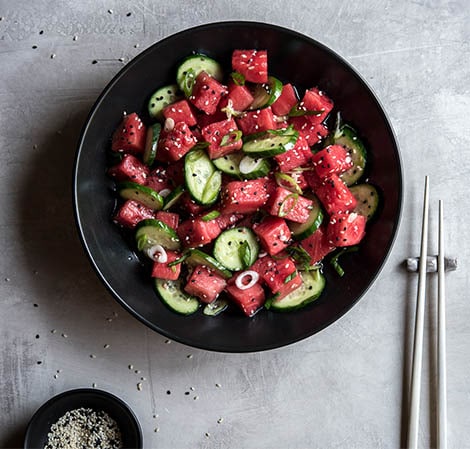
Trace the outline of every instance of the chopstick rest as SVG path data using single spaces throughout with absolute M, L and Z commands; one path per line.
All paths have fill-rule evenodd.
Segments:
M 427 273 L 438 272 L 438 255 L 432 256 L 427 256 L 426 271 Z M 408 257 L 405 261 L 407 271 L 412 272 L 418 272 L 419 268 L 420 258 L 418 257 Z M 456 271 L 458 263 L 456 258 L 444 257 L 444 267 L 445 271 Z

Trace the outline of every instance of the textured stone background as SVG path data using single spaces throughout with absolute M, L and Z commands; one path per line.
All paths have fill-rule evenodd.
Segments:
M 0 250 L 0 356 L 0 447 L 22 447 L 23 432 L 32 413 L 52 395 L 71 388 L 96 386 L 117 394 L 130 404 L 144 427 L 145 448 L 396 448 L 402 444 L 417 277 L 405 274 L 400 266 L 404 258 L 418 253 L 422 189 L 425 173 L 431 176 L 431 229 L 435 230 L 438 198 L 445 199 L 449 255 L 459 256 L 460 268 L 448 276 L 448 411 L 450 448 L 470 448 L 469 324 L 468 231 L 469 113 L 470 2 L 459 0 L 270 1 L 116 1 L 0 0 Z M 323 42 L 345 57 L 369 82 L 388 113 L 400 143 L 406 182 L 404 212 L 398 240 L 383 272 L 371 290 L 348 314 L 318 335 L 290 347 L 258 354 L 228 355 L 204 352 L 171 342 L 146 328 L 117 305 L 94 275 L 77 238 L 71 205 L 71 171 L 77 137 L 90 106 L 109 80 L 129 60 L 152 43 L 179 30 L 212 21 L 232 19 L 266 21 L 297 30 Z M 436 376 L 435 351 L 425 347 L 420 447 L 436 446 L 433 382 Z M 430 293 L 425 341 L 435 338 L 435 293 Z M 430 252 L 437 250 L 433 239 Z

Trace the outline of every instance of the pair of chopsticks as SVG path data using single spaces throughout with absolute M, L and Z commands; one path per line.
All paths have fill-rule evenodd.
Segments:
M 423 353 L 423 338 L 426 292 L 427 256 L 429 209 L 429 179 L 426 175 L 425 183 L 422 225 L 421 244 L 415 326 L 412 366 L 408 436 L 408 448 L 416 449 L 418 445 L 418 434 L 422 363 Z M 438 431 L 437 444 L 438 449 L 447 449 L 447 406 L 446 383 L 446 334 L 445 311 L 445 266 L 443 218 L 443 203 L 440 199 L 439 204 L 437 268 L 438 276 L 438 323 L 437 354 L 438 358 L 437 405 L 437 427 Z

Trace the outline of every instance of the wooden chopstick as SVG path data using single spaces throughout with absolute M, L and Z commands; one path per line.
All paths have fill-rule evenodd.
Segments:
M 424 315 L 425 310 L 426 276 L 426 263 L 419 263 L 419 274 L 417 300 L 416 309 L 412 367 L 409 416 L 408 437 L 408 443 L 407 447 L 411 449 L 417 449 L 418 439 L 419 412 L 421 389 L 422 357 L 423 349 Z M 426 175 L 425 183 L 422 222 L 421 241 L 420 261 L 427 261 L 428 224 L 429 210 L 429 179 Z
M 438 342 L 438 380 L 437 384 L 438 414 L 438 421 L 437 425 L 438 433 L 438 449 L 446 449 L 447 445 L 447 403 L 446 380 L 446 331 L 445 292 L 445 266 L 444 262 L 445 258 L 444 245 L 443 203 L 440 199 L 439 204 L 438 250 Z

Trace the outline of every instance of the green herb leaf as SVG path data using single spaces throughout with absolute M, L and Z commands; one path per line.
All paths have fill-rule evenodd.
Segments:
M 187 97 L 191 96 L 196 77 L 196 72 L 192 69 L 188 69 L 182 82 L 182 88 L 185 95 Z
M 277 130 L 271 129 L 266 131 L 267 133 L 278 136 L 289 136 L 294 135 L 298 136 L 298 132 L 294 129 L 292 124 L 287 127 L 288 128 L 276 129 Z
M 289 254 L 294 260 L 296 262 L 304 267 L 310 267 L 311 261 L 311 257 L 307 251 L 301 246 L 294 246 L 292 245 L 287 249 Z
M 243 264 L 245 268 L 249 267 L 251 262 L 251 250 L 249 244 L 245 241 L 241 244 L 240 245 L 239 250 L 239 254 Z
M 193 150 L 203 150 L 209 147 L 209 142 L 198 142 L 190 149 Z
M 170 266 L 171 268 L 181 263 L 189 257 L 189 253 L 184 253 L 181 257 L 175 260 L 174 261 L 167 264 L 169 268 Z

